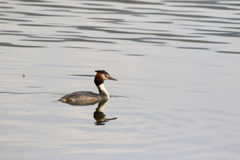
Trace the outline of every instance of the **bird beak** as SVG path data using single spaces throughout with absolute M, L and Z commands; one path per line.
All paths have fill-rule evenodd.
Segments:
M 116 81 L 118 80 L 109 76 L 110 77 L 107 79 L 111 80 Z

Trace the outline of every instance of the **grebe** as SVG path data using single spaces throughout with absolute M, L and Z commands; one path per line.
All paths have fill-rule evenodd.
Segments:
M 90 105 L 104 100 L 108 100 L 110 97 L 108 93 L 103 84 L 104 80 L 112 80 L 116 81 L 118 80 L 113 78 L 104 70 L 96 70 L 97 74 L 95 76 L 94 82 L 97 87 L 99 91 L 99 94 L 87 91 L 82 91 L 74 92 L 70 94 L 66 95 L 60 99 L 58 100 L 64 103 L 66 103 L 74 105 Z

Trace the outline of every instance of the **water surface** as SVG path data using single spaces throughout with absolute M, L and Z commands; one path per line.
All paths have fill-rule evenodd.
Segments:
M 47 0 L 13 0 L 9 1 L 1 1 L 0 26 L 1 39 L 0 44 L 0 84 L 1 88 L 0 95 L 0 159 L 13 160 L 32 159 L 36 160 L 49 159 L 125 159 L 188 160 L 197 159 L 232 160 L 240 158 L 240 112 L 239 108 L 240 86 L 239 82 L 240 76 L 239 52 L 240 40 L 240 2 L 224 0 L 160 1 L 152 0 L 146 1 L 130 0 L 126 1 L 114 0 L 107 1 L 93 0 L 73 0 L 67 1 Z M 119 81 L 109 81 L 105 82 L 106 87 L 112 98 L 106 105 L 101 116 L 108 118 L 118 118 L 104 123 L 96 123 L 96 109 L 99 105 L 83 106 L 72 106 L 56 101 L 64 95 L 76 91 L 98 91 L 93 83 L 94 70 L 104 69 Z

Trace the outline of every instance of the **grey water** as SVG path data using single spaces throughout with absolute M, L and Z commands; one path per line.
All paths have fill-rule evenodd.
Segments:
M 137 160 L 238 160 L 240 156 L 240 29 L 240 0 L 234 0 L 110 0 L 106 1 L 98 0 L 0 0 L 0 135 L 0 159 L 7 160 L 22 160 L 26 159 L 37 160 L 93 159 L 118 160 L 126 159 Z M 77 91 L 89 91 L 98 92 L 92 80 L 96 70 L 106 70 L 113 77 L 119 81 L 106 81 L 105 86 L 112 97 L 109 102 L 102 107 L 97 104 L 85 106 L 70 105 L 62 103 L 56 100 L 67 94 Z

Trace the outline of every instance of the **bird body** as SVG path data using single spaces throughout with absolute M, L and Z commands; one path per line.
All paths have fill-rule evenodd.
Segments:
M 97 73 L 94 79 L 94 82 L 98 89 L 99 93 L 99 94 L 87 91 L 82 91 L 74 92 L 70 94 L 64 96 L 60 99 L 58 100 L 64 103 L 66 103 L 74 105 L 91 105 L 101 101 L 105 101 L 109 99 L 110 97 L 106 89 L 105 88 L 104 83 L 103 85 L 104 80 L 112 80 L 117 81 L 117 80 L 111 77 L 106 71 L 102 70 L 96 70 Z

